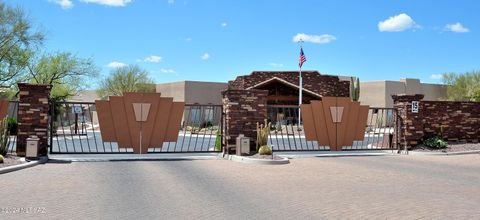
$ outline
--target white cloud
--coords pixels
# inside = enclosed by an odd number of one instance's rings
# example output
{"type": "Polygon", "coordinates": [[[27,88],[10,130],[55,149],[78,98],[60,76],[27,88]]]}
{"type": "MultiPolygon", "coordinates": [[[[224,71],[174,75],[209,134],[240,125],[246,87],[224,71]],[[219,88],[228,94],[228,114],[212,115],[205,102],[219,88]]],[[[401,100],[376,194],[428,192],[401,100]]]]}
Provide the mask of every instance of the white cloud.
{"type": "Polygon", "coordinates": [[[162,59],[162,57],[154,55],[150,55],[152,56],[147,57],[143,60],[144,62],[159,63],[162,59]]]}
{"type": "Polygon", "coordinates": [[[80,0],[83,2],[88,3],[92,3],[104,5],[108,6],[119,7],[123,7],[125,6],[133,0],[80,0]]]}
{"type": "Polygon", "coordinates": [[[283,67],[284,65],[280,63],[269,63],[270,66],[277,67],[283,67]]]}
{"type": "Polygon", "coordinates": [[[470,30],[462,25],[462,24],[458,22],[454,24],[447,24],[444,29],[445,31],[449,31],[457,33],[468,33],[470,30]]]}
{"type": "Polygon", "coordinates": [[[107,67],[112,68],[119,68],[128,66],[127,64],[115,61],[111,62],[107,65],[107,67]]]}
{"type": "Polygon", "coordinates": [[[319,44],[324,44],[329,43],[337,39],[336,38],[336,37],[332,35],[327,34],[319,35],[310,35],[302,33],[299,33],[293,37],[293,41],[296,42],[297,42],[301,41],[314,43],[319,44]]]}
{"type": "Polygon", "coordinates": [[[174,4],[175,2],[175,0],[168,0],[168,4],[174,4]]]}
{"type": "Polygon", "coordinates": [[[432,79],[438,80],[443,79],[443,75],[441,74],[433,74],[429,77],[432,79]]]}
{"type": "Polygon", "coordinates": [[[201,57],[201,59],[206,60],[207,60],[211,57],[210,56],[208,53],[204,53],[201,57]]]}
{"type": "Polygon", "coordinates": [[[159,70],[163,73],[175,73],[175,70],[171,69],[165,69],[163,68],[159,70]]]}
{"type": "Polygon", "coordinates": [[[412,28],[419,27],[412,18],[408,15],[404,13],[401,14],[397,15],[396,15],[378,23],[378,27],[379,31],[384,32],[399,32],[407,30],[412,28]]]}
{"type": "Polygon", "coordinates": [[[221,25],[222,27],[226,27],[228,25],[226,24],[228,23],[225,22],[221,23],[221,25]]]}
{"type": "Polygon", "coordinates": [[[189,38],[185,38],[186,43],[187,42],[191,42],[192,40],[192,38],[188,37],[189,38]]]}
{"type": "Polygon", "coordinates": [[[73,7],[74,5],[72,1],[70,0],[49,0],[49,2],[52,2],[61,6],[63,10],[64,9],[69,9],[73,7]]]}

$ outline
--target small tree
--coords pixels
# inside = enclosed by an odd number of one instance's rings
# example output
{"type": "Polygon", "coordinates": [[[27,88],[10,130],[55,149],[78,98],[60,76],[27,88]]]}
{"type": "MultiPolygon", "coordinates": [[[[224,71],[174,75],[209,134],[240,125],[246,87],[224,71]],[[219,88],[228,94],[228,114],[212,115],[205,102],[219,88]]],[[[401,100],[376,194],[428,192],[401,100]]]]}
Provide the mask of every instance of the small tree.
{"type": "Polygon", "coordinates": [[[25,69],[38,46],[42,45],[44,38],[43,33],[35,30],[32,24],[22,9],[11,7],[0,1],[0,86],[10,87],[23,74],[25,69]]]}
{"type": "Polygon", "coordinates": [[[480,71],[474,71],[461,74],[451,73],[447,73],[442,76],[444,83],[448,85],[447,90],[447,95],[448,100],[459,101],[480,101],[480,71]]]}
{"type": "Polygon", "coordinates": [[[120,96],[127,92],[155,92],[155,85],[153,79],[150,78],[147,71],[139,67],[134,65],[135,66],[129,66],[117,68],[112,71],[108,77],[101,81],[99,89],[97,91],[98,95],[103,99],[105,99],[109,96],[120,96]]]}
{"type": "Polygon", "coordinates": [[[87,82],[91,82],[89,79],[98,75],[98,70],[92,59],[88,59],[80,58],[70,53],[58,53],[54,54],[41,56],[38,60],[33,61],[28,67],[28,75],[26,81],[35,84],[47,84],[52,85],[52,88],[50,98],[54,100],[65,100],[77,94],[77,92],[89,86],[87,82]]]}

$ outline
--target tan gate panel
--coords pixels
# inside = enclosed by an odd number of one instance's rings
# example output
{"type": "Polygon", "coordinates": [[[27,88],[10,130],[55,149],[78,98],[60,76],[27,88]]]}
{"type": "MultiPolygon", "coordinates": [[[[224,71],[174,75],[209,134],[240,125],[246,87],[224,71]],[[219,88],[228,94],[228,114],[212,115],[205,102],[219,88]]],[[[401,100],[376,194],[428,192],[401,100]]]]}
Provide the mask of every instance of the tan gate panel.
{"type": "MultiPolygon", "coordinates": [[[[159,108],[160,93],[143,93],[141,99],[139,99],[140,102],[146,104],[151,104],[149,113],[148,111],[148,116],[146,121],[141,123],[137,123],[137,124],[141,124],[142,130],[142,153],[146,153],[148,149],[148,147],[152,147],[152,143],[150,141],[154,131],[154,126],[156,121],[157,113],[157,112],[159,112],[154,110],[159,108]]],[[[127,94],[128,97],[131,94],[127,94]]],[[[140,132],[140,130],[137,131],[140,132]]]]}
{"type": "Polygon", "coordinates": [[[140,133],[141,125],[135,119],[135,115],[133,107],[133,103],[143,102],[142,97],[143,95],[140,93],[124,93],[123,99],[124,101],[124,107],[130,131],[130,138],[132,142],[133,146],[134,153],[144,153],[139,151],[141,148],[145,148],[143,142],[141,147],[140,144],[140,133]]]}
{"type": "Polygon", "coordinates": [[[106,142],[115,142],[116,140],[116,136],[111,113],[110,105],[109,101],[103,100],[95,100],[95,104],[99,123],[99,128],[100,126],[102,140],[106,142]]]}
{"type": "Polygon", "coordinates": [[[163,146],[163,142],[168,140],[175,141],[177,140],[185,104],[182,102],[173,102],[173,98],[161,98],[159,93],[126,93],[121,97],[115,96],[109,97],[110,101],[95,101],[99,104],[98,111],[102,135],[109,141],[117,141],[119,148],[133,148],[134,153],[148,153],[148,149],[153,147],[160,148],[163,146]]]}
{"type": "Polygon", "coordinates": [[[326,120],[325,115],[323,109],[323,103],[320,101],[311,101],[311,107],[315,125],[317,141],[319,145],[324,146],[329,146],[330,144],[327,128],[325,121],[326,120]]]}
{"type": "Polygon", "coordinates": [[[154,130],[153,134],[151,138],[151,146],[155,148],[161,148],[165,140],[166,132],[167,134],[168,121],[171,114],[171,111],[173,103],[173,98],[162,98],[164,97],[160,98],[159,106],[155,123],[154,130]]]}
{"type": "Polygon", "coordinates": [[[168,124],[167,134],[165,138],[166,143],[167,142],[175,142],[177,141],[181,123],[182,115],[183,117],[184,108],[185,104],[182,102],[174,102],[172,106],[171,113],[168,124]]]}
{"type": "Polygon", "coordinates": [[[317,140],[316,130],[315,128],[315,124],[312,112],[312,106],[310,105],[303,105],[303,104],[300,106],[301,112],[302,121],[305,133],[305,137],[307,141],[312,141],[317,140]]]}
{"type": "Polygon", "coordinates": [[[331,114],[330,107],[334,106],[338,106],[336,104],[336,98],[334,97],[322,97],[323,111],[325,118],[325,123],[328,136],[330,149],[332,150],[336,150],[336,145],[337,145],[336,141],[337,133],[337,127],[335,123],[333,123],[333,119],[331,114]]]}
{"type": "Polygon", "coordinates": [[[0,120],[2,120],[6,117],[8,112],[9,102],[8,100],[0,100],[0,120]]]}
{"type": "Polygon", "coordinates": [[[358,115],[360,106],[360,102],[352,102],[350,106],[350,108],[348,120],[348,124],[344,138],[344,142],[342,146],[352,146],[356,136],[356,131],[358,120],[358,115]]]}
{"type": "Polygon", "coordinates": [[[123,97],[115,96],[110,96],[109,99],[111,111],[110,113],[112,117],[114,127],[116,136],[116,140],[120,148],[131,148],[133,143],[130,134],[131,128],[128,123],[123,97]]]}
{"type": "Polygon", "coordinates": [[[359,111],[358,116],[356,131],[355,140],[360,141],[358,140],[363,140],[365,136],[365,134],[367,123],[368,118],[369,106],[363,106],[363,105],[359,107],[359,111]]]}
{"type": "Polygon", "coordinates": [[[344,111],[342,115],[339,123],[336,123],[337,129],[337,136],[336,145],[337,151],[341,150],[342,146],[351,145],[351,143],[346,143],[345,135],[346,135],[348,125],[352,122],[349,119],[350,106],[352,103],[351,99],[348,97],[338,97],[336,103],[337,103],[337,107],[343,107],[344,111]]]}
{"type": "Polygon", "coordinates": [[[315,129],[316,139],[319,145],[325,146],[329,146],[331,150],[337,151],[342,150],[342,146],[351,146],[355,140],[363,140],[364,136],[365,128],[367,121],[369,106],[360,106],[360,103],[351,101],[349,97],[322,97],[322,101],[311,101],[311,105],[300,105],[304,116],[304,129],[307,140],[311,140],[313,135],[311,130],[315,129]],[[312,126],[311,122],[306,120],[313,120],[310,118],[313,118],[314,125],[312,126]]]}

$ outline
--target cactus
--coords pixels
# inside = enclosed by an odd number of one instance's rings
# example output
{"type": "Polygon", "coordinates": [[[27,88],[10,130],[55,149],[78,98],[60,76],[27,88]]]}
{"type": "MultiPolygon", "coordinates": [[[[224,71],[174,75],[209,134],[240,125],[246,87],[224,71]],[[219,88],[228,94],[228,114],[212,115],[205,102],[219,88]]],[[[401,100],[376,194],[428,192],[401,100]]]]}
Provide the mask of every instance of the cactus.
{"type": "Polygon", "coordinates": [[[351,77],[350,84],[350,96],[353,102],[354,101],[358,101],[360,97],[360,84],[358,76],[354,82],[354,77],[351,77]]]}
{"type": "Polygon", "coordinates": [[[260,147],[265,146],[267,145],[269,132],[271,124],[269,122],[267,125],[267,121],[265,118],[265,124],[260,125],[257,121],[257,138],[256,149],[258,153],[260,147]]]}
{"type": "Polygon", "coordinates": [[[7,154],[9,145],[10,144],[9,135],[8,123],[7,118],[4,118],[0,123],[0,155],[6,156],[5,155],[7,154]]]}

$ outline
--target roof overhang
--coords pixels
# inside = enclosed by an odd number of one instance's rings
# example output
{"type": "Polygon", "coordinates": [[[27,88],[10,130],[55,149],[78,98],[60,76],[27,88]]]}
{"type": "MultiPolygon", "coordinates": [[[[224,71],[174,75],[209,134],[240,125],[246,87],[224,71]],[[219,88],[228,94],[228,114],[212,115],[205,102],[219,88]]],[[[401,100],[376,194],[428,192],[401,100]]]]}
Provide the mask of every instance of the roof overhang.
{"type": "MultiPolygon", "coordinates": [[[[283,79],[277,77],[273,77],[269,79],[255,85],[250,87],[246,88],[248,90],[253,89],[257,89],[262,86],[272,82],[274,81],[279,82],[292,88],[299,89],[300,89],[299,86],[289,82],[283,79]]],[[[322,98],[323,97],[319,94],[307,89],[303,88],[302,87],[302,91],[308,94],[318,98],[322,98]]]]}

